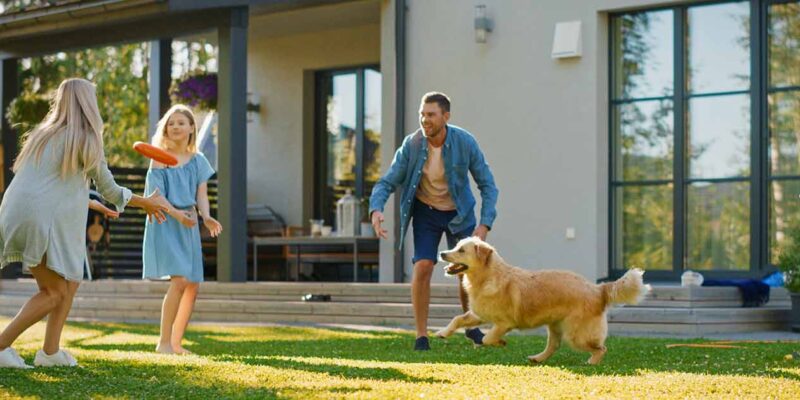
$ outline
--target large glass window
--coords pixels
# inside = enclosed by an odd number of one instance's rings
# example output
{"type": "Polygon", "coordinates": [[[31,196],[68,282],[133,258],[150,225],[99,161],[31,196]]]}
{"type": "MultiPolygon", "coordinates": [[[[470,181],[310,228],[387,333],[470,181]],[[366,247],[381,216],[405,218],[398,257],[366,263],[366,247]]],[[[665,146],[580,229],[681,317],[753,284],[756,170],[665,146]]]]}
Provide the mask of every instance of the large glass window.
{"type": "Polygon", "coordinates": [[[348,190],[356,197],[363,199],[367,197],[380,176],[381,104],[381,75],[377,68],[355,68],[343,70],[324,71],[317,74],[317,100],[318,112],[316,141],[317,155],[317,189],[315,208],[315,217],[324,219],[326,223],[335,226],[336,202],[343,197],[348,190]]]}
{"type": "Polygon", "coordinates": [[[766,95],[767,122],[769,142],[768,151],[768,164],[769,238],[768,242],[770,263],[776,262],[778,249],[790,224],[800,223],[800,115],[800,2],[771,3],[767,8],[767,53],[768,61],[766,71],[768,77],[766,95]]]}
{"type": "Polygon", "coordinates": [[[800,1],[764,1],[752,0],[693,4],[613,15],[611,19],[611,183],[611,208],[612,272],[637,267],[653,270],[659,275],[675,277],[688,268],[714,273],[756,275],[773,260],[788,223],[800,223],[800,164],[798,160],[800,141],[800,1]]]}
{"type": "Polygon", "coordinates": [[[663,270],[672,269],[674,236],[672,229],[673,208],[674,122],[674,53],[669,39],[673,36],[674,18],[671,10],[621,15],[613,20],[613,57],[615,61],[613,70],[612,119],[615,123],[612,128],[613,156],[612,167],[613,225],[615,229],[613,237],[615,261],[625,266],[645,266],[649,269],[663,270]]]}

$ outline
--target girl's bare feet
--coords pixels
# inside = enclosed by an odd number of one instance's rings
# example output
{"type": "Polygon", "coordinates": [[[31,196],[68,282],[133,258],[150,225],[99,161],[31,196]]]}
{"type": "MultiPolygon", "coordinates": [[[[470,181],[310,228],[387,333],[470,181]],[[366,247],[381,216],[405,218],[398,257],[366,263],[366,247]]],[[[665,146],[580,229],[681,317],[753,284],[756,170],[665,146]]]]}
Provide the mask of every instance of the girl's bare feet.
{"type": "Polygon", "coordinates": [[[173,349],[170,344],[165,344],[159,343],[161,344],[158,344],[155,351],[158,353],[165,354],[174,354],[176,353],[173,349]]]}
{"type": "Polygon", "coordinates": [[[180,346],[173,346],[173,353],[176,354],[181,355],[185,355],[194,354],[190,351],[180,346]]]}

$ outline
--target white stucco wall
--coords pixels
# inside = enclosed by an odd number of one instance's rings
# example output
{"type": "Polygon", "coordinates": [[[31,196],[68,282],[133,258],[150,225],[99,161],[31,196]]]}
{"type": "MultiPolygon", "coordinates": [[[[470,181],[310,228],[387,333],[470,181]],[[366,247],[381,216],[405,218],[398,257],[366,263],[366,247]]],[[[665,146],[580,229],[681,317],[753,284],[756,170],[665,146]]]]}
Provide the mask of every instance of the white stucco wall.
{"type": "MultiPolygon", "coordinates": [[[[606,276],[608,265],[608,210],[607,11],[666,3],[654,1],[581,1],[481,0],[495,25],[485,44],[475,43],[473,25],[475,1],[451,0],[407,0],[407,103],[406,122],[409,132],[417,125],[416,114],[420,96],[430,90],[441,90],[453,100],[451,122],[467,129],[476,136],[494,173],[500,192],[497,221],[488,239],[510,263],[533,269],[560,268],[572,270],[594,279],[606,276]],[[582,58],[557,61],[550,56],[556,22],[582,21],[582,58]],[[567,228],[575,228],[576,238],[572,241],[565,237],[567,228]]],[[[447,281],[438,267],[433,280],[447,281]]],[[[405,266],[407,277],[411,274],[410,260],[405,266]]],[[[406,260],[411,257],[409,240],[406,260]]]]}
{"type": "Polygon", "coordinates": [[[258,34],[268,29],[263,25],[269,24],[271,19],[255,17],[250,20],[248,43],[248,91],[255,92],[260,95],[261,112],[248,126],[247,178],[248,192],[248,203],[262,203],[270,205],[292,225],[308,225],[303,219],[303,198],[313,194],[303,192],[303,77],[304,71],[380,63],[380,22],[356,26],[289,35],[258,34]]]}
{"type": "MultiPolygon", "coordinates": [[[[451,122],[470,130],[478,139],[494,173],[500,191],[498,218],[489,239],[507,261],[525,268],[567,268],[594,279],[606,276],[608,266],[608,129],[607,12],[668,4],[662,1],[610,0],[584,1],[482,0],[495,27],[484,45],[474,42],[474,0],[407,0],[406,105],[405,121],[408,133],[416,129],[419,96],[428,91],[439,90],[449,94],[453,102],[451,122]],[[582,21],[582,58],[555,61],[550,55],[556,22],[582,21]],[[565,237],[567,228],[575,228],[576,239],[570,240],[565,237]]],[[[382,162],[386,171],[394,151],[395,51],[394,0],[372,2],[381,10],[379,18],[362,18],[343,29],[327,24],[315,32],[297,33],[297,24],[287,24],[281,16],[253,17],[250,22],[248,70],[248,90],[259,93],[263,112],[248,126],[248,202],[270,204],[292,224],[303,224],[303,198],[312,194],[303,192],[303,71],[380,63],[383,75],[383,109],[382,162]],[[282,24],[289,34],[276,34],[269,26],[282,24]]],[[[381,281],[393,281],[392,238],[381,245],[381,281]]],[[[353,13],[336,7],[356,7],[352,4],[311,9],[316,14],[339,16],[353,13]]],[[[405,280],[411,280],[411,240],[406,243],[405,280]]],[[[433,281],[450,282],[437,267],[433,281]]],[[[390,200],[385,215],[392,216],[390,200]]],[[[386,221],[390,232],[394,221],[386,221]]]]}

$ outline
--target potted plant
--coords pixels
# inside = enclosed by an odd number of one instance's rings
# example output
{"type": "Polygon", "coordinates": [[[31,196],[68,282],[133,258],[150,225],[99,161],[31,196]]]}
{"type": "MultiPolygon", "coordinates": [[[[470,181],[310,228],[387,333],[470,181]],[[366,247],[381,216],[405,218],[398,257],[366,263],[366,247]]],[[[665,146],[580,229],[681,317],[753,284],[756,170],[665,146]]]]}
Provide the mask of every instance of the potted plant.
{"type": "Polygon", "coordinates": [[[173,102],[185,104],[191,107],[196,107],[205,110],[215,110],[217,103],[217,73],[193,73],[173,82],[170,92],[173,102]]]}
{"type": "Polygon", "coordinates": [[[800,332],[800,225],[790,229],[781,248],[777,264],[778,268],[784,273],[784,285],[790,293],[792,306],[790,317],[790,324],[793,331],[800,332]]]}

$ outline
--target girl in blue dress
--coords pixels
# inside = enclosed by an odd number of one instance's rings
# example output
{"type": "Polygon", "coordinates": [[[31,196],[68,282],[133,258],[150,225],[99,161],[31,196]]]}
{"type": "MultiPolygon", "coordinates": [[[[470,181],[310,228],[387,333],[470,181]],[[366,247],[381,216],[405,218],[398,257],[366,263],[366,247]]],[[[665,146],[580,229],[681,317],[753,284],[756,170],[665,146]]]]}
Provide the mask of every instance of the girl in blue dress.
{"type": "Polygon", "coordinates": [[[160,336],[156,351],[169,354],[186,354],[190,352],[182,347],[182,340],[192,312],[200,283],[203,279],[203,264],[200,235],[197,219],[198,213],[213,238],[223,230],[221,224],[211,216],[207,192],[207,181],[215,173],[209,162],[196,148],[197,128],[192,110],[183,105],[175,105],[169,109],[159,122],[152,143],[178,158],[178,166],[170,167],[153,160],[147,174],[145,193],[160,192],[170,203],[167,220],[162,224],[146,223],[143,245],[143,279],[170,279],[170,284],[162,305],[160,336]]]}

